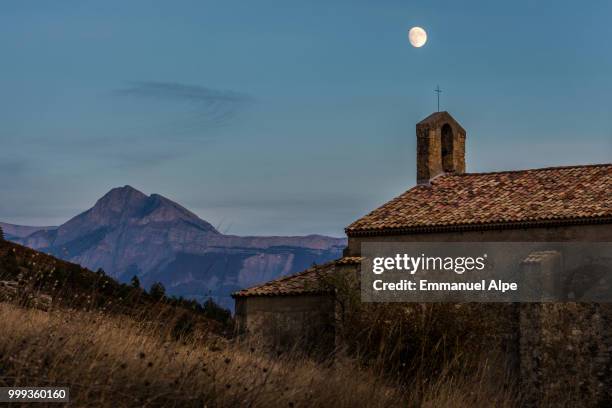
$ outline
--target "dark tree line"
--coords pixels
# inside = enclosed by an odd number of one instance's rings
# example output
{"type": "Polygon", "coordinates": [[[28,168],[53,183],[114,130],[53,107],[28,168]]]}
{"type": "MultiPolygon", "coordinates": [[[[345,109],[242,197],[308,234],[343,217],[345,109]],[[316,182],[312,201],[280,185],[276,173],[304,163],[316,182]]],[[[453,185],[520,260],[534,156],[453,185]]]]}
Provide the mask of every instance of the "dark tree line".
{"type": "MultiPolygon", "coordinates": [[[[183,307],[194,311],[206,317],[220,322],[226,324],[230,322],[231,318],[231,312],[216,303],[212,297],[210,297],[201,304],[192,299],[186,299],[181,296],[179,297],[174,296],[170,297],[167,296],[165,286],[160,282],[154,282],[151,286],[148,293],[150,297],[159,302],[163,302],[177,306],[183,307]]],[[[141,288],[141,281],[135,274],[130,281],[131,287],[136,288],[141,288]]]]}

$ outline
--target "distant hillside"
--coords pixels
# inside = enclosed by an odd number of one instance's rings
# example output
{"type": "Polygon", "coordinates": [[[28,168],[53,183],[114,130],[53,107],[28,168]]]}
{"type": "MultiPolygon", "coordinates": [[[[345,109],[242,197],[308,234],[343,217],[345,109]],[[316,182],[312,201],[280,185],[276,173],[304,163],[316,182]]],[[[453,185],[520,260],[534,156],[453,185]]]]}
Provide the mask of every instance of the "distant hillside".
{"type": "Polygon", "coordinates": [[[205,306],[192,301],[166,297],[161,294],[154,295],[132,285],[122,284],[104,273],[91,271],[80,266],[11,242],[0,240],[0,288],[11,288],[15,289],[10,299],[6,299],[7,291],[0,291],[0,301],[10,300],[15,303],[27,306],[32,306],[31,300],[45,296],[50,297],[54,309],[65,307],[73,309],[104,311],[109,314],[121,314],[134,316],[148,321],[167,324],[172,323],[177,319],[188,319],[193,324],[210,329],[218,333],[224,332],[227,328],[229,312],[220,310],[217,306],[208,302],[205,306]]]}
{"type": "Polygon", "coordinates": [[[38,231],[45,230],[49,231],[58,228],[53,226],[40,227],[30,226],[24,226],[11,224],[0,222],[0,226],[3,230],[7,239],[12,240],[26,237],[38,231]]]}
{"type": "Polygon", "coordinates": [[[11,238],[16,242],[95,270],[101,268],[124,283],[136,274],[146,287],[158,280],[166,286],[168,293],[202,300],[210,295],[227,308],[233,304],[229,295],[233,291],[304,269],[315,263],[323,263],[341,256],[347,240],[316,235],[288,237],[244,237],[222,234],[211,225],[180,205],[160,195],[154,194],[148,196],[129,186],[112,189],[91,208],[55,229],[43,229],[21,238],[11,238]]]}

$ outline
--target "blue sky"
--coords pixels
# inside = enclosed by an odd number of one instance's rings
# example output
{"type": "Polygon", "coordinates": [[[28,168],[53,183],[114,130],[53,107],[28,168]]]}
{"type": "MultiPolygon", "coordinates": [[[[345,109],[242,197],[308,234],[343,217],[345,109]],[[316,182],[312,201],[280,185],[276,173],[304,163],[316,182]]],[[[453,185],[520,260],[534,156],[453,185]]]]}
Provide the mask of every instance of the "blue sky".
{"type": "Polygon", "coordinates": [[[86,209],[110,188],[129,184],[146,193],[158,193],[175,200],[228,233],[260,235],[322,233],[340,236],[348,223],[412,186],[415,181],[415,123],[436,109],[433,90],[438,83],[443,90],[441,107],[455,116],[468,132],[467,162],[469,171],[486,171],[612,161],[612,3],[608,1],[418,1],[96,1],[19,1],[0,2],[0,221],[27,224],[58,224],[86,209]],[[424,26],[430,39],[422,49],[411,48],[406,38],[409,27],[424,26]]]}

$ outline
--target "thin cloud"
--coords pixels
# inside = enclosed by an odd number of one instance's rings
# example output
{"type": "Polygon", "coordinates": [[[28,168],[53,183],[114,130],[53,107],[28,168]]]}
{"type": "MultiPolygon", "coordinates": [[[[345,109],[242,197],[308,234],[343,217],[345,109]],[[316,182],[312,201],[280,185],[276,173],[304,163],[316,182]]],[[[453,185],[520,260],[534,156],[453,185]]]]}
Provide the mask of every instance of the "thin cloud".
{"type": "Polygon", "coordinates": [[[219,90],[201,86],[167,82],[131,82],[127,87],[115,91],[115,95],[122,97],[141,98],[163,101],[173,101],[184,104],[188,110],[187,115],[171,125],[179,127],[186,124],[191,129],[209,126],[219,126],[227,124],[235,118],[237,114],[255,100],[249,95],[227,90],[219,90]]]}
{"type": "Polygon", "coordinates": [[[190,100],[195,102],[208,101],[225,101],[234,103],[247,102],[253,100],[250,96],[232,91],[222,90],[217,90],[200,86],[177,83],[155,82],[132,82],[130,87],[116,91],[121,94],[145,97],[164,98],[172,98],[182,100],[190,100]]]}

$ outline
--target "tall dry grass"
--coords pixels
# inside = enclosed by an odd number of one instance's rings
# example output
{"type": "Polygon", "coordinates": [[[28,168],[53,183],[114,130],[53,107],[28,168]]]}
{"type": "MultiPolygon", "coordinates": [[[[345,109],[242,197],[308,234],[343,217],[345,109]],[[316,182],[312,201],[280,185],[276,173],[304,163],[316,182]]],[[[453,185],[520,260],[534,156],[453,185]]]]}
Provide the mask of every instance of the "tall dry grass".
{"type": "Polygon", "coordinates": [[[57,310],[48,313],[0,303],[0,351],[0,385],[42,386],[61,385],[70,387],[71,402],[76,406],[127,407],[138,406],[191,407],[213,406],[224,407],[247,406],[253,407],[290,406],[346,407],[403,405],[404,398],[402,394],[364,371],[348,365],[324,366],[305,359],[271,358],[226,342],[219,338],[205,343],[184,339],[176,341],[147,324],[143,324],[126,317],[110,317],[97,313],[57,310]]]}
{"type": "Polygon", "coordinates": [[[447,373],[414,386],[420,390],[396,386],[347,359],[340,359],[332,363],[318,363],[308,359],[289,355],[273,357],[220,338],[207,337],[206,342],[197,337],[176,340],[169,329],[165,332],[155,325],[123,316],[108,316],[101,313],[57,309],[49,313],[2,303],[0,309],[0,386],[69,386],[73,406],[126,407],[240,407],[380,407],[403,406],[446,407],[514,406],[512,395],[490,383],[485,363],[481,370],[460,375],[447,373]]]}
{"type": "Polygon", "coordinates": [[[409,406],[428,407],[507,407],[520,406],[520,398],[517,387],[517,364],[516,309],[512,304],[488,305],[469,303],[362,303],[361,298],[359,275],[351,270],[322,277],[320,284],[329,287],[336,294],[336,341],[340,353],[349,356],[381,377],[391,379],[407,390],[409,406]]]}

